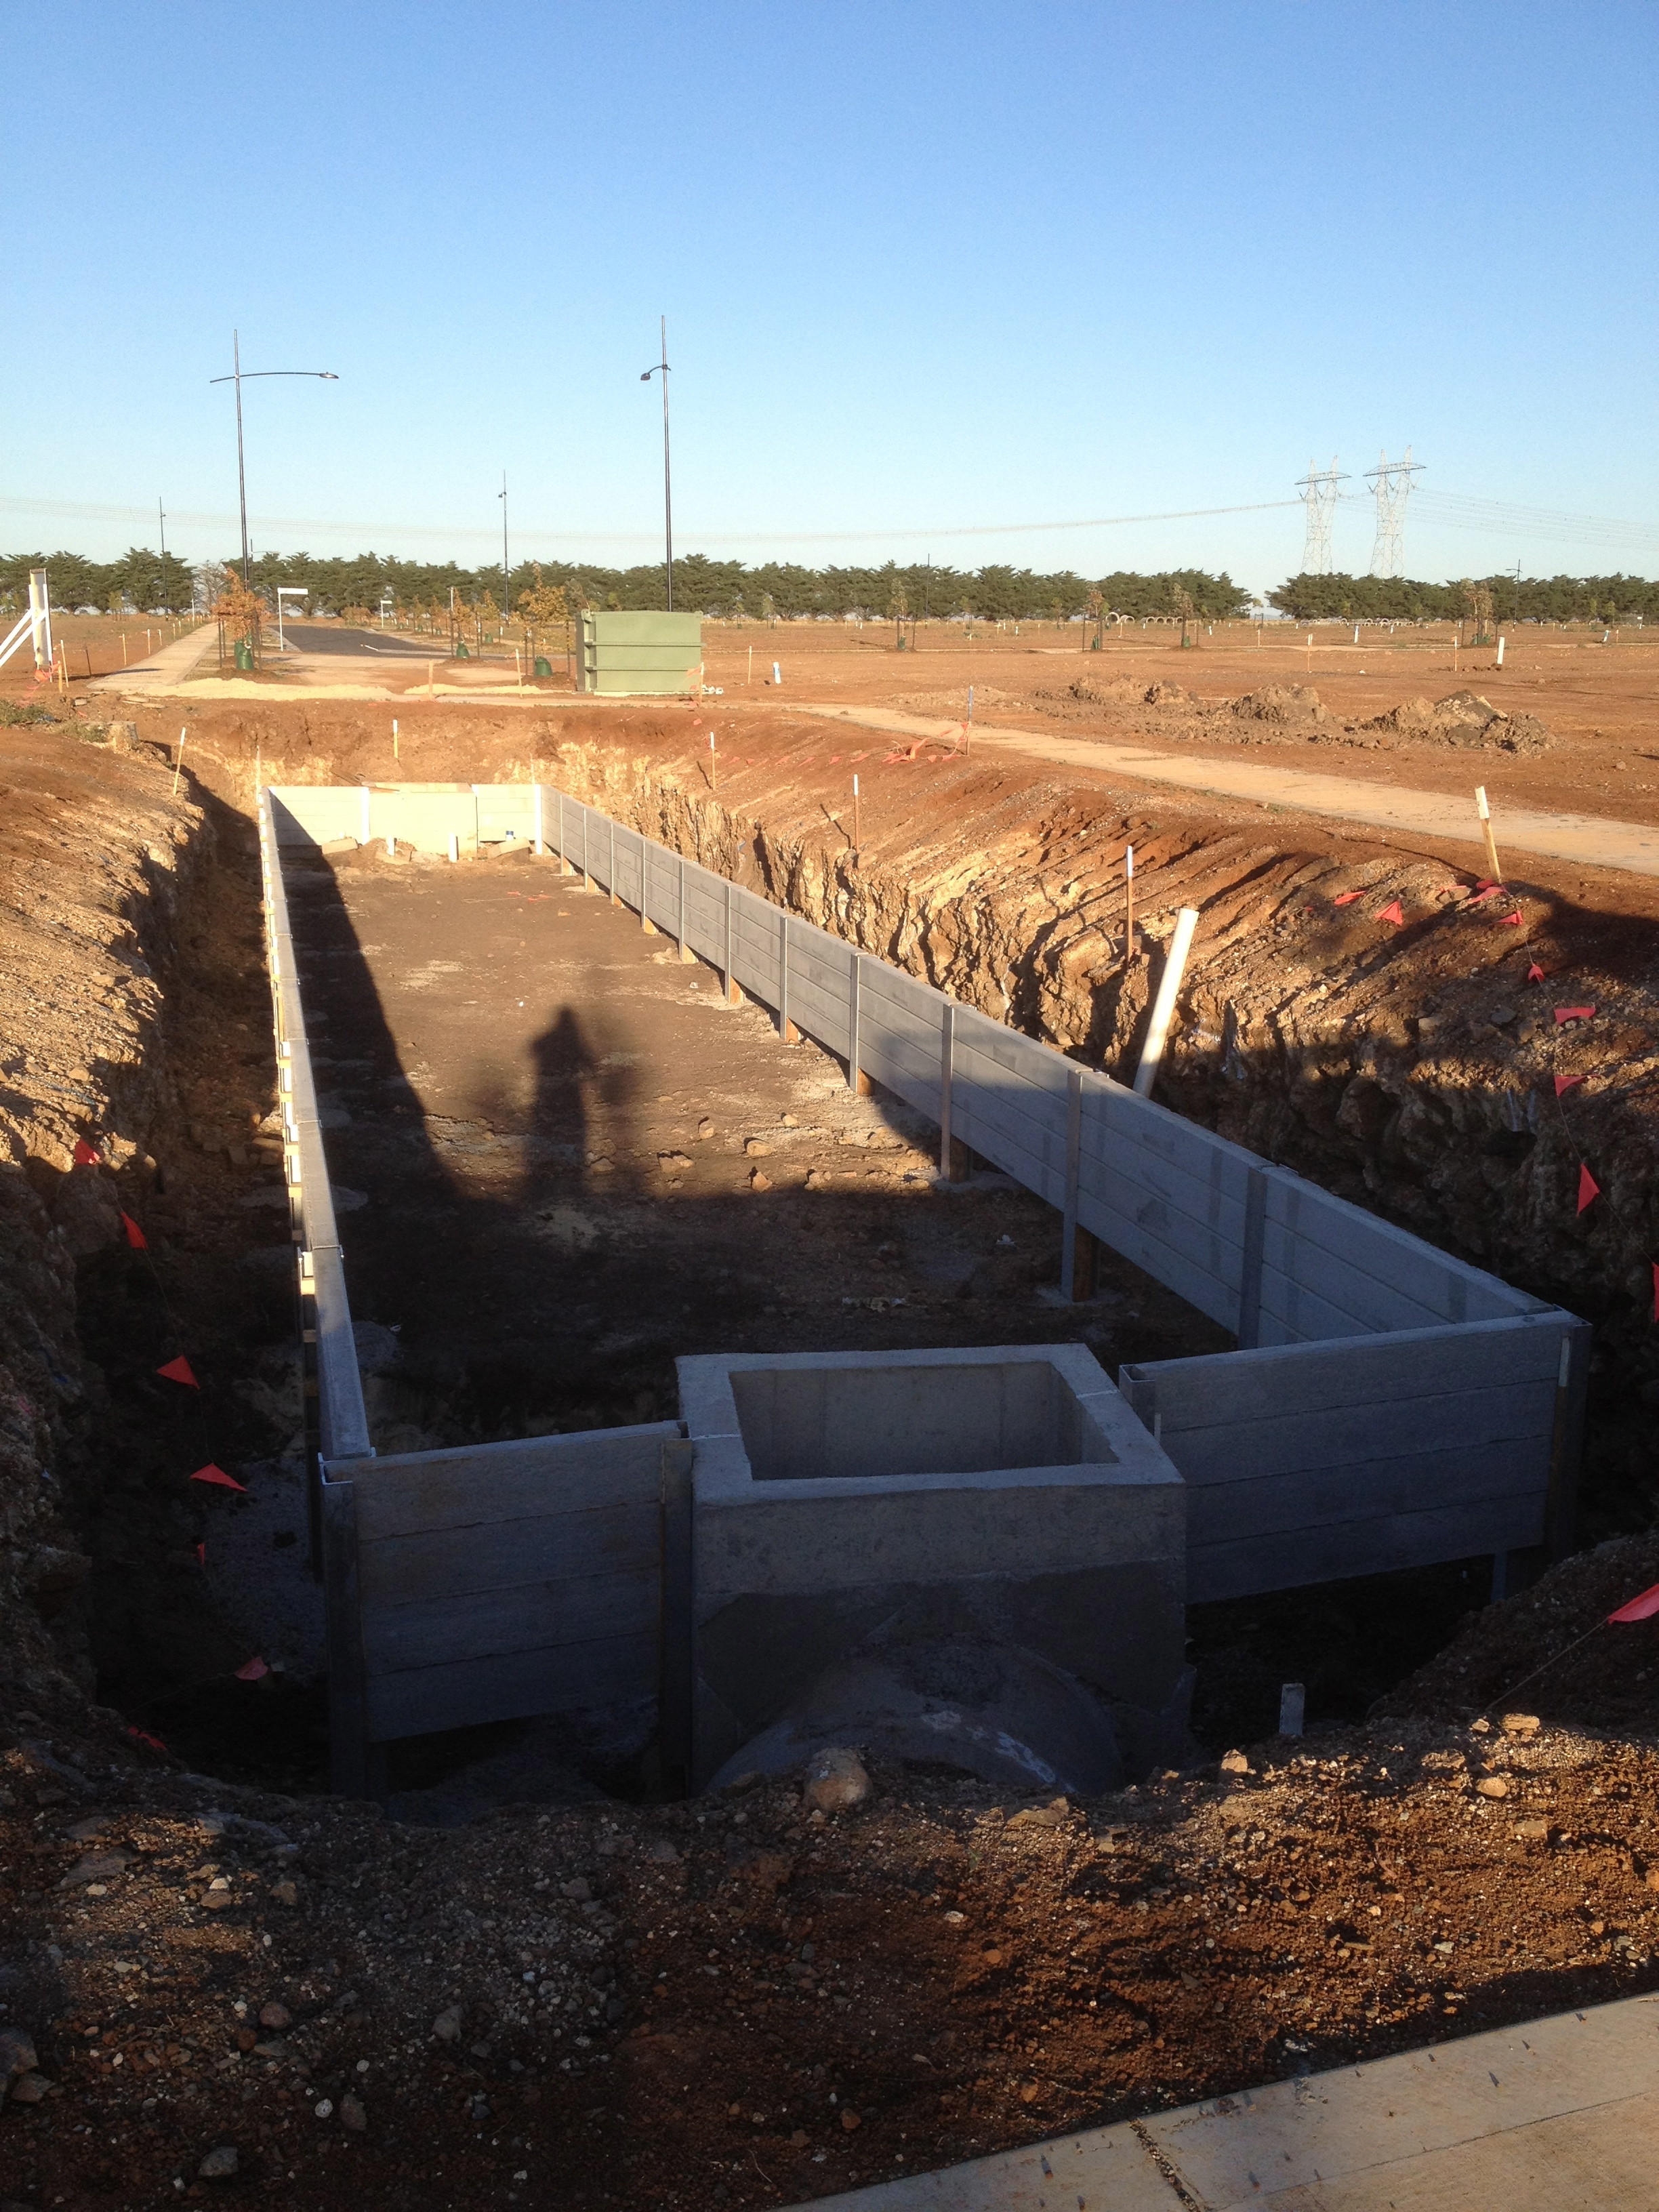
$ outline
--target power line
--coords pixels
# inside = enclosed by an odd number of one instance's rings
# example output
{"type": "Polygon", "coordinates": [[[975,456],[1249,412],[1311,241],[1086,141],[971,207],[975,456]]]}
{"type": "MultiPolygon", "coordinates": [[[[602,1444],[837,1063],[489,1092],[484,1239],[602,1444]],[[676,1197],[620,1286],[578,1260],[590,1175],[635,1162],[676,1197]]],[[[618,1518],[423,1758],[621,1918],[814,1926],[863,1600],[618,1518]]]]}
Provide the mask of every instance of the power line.
{"type": "MultiPolygon", "coordinates": [[[[1413,511],[1434,526],[1499,536],[1659,552],[1659,526],[1518,505],[1419,488],[1413,511]]],[[[1304,502],[1301,493],[1295,499],[1030,523],[891,529],[768,532],[698,530],[692,534],[705,543],[755,545],[927,541],[1060,532],[1285,510],[1304,502]]],[[[447,544],[494,541],[495,531],[471,525],[453,526],[307,518],[252,517],[262,533],[306,532],[356,539],[426,540],[447,544]]],[[[155,511],[145,507],[13,496],[0,496],[0,514],[76,520],[147,525],[155,511]]],[[[568,544],[580,548],[651,546],[658,541],[652,532],[553,531],[530,526],[524,536],[541,546],[568,544]]],[[[167,516],[176,526],[207,531],[236,528],[234,514],[174,509],[167,516]]],[[[1336,504],[1372,506],[1374,493],[1339,493],[1336,504]]]]}
{"type": "MultiPolygon", "coordinates": [[[[1296,500],[1279,500],[1237,505],[1026,523],[860,530],[764,532],[701,529],[694,533],[705,542],[737,542],[745,544],[860,543],[1058,532],[1270,511],[1294,507],[1296,500]]],[[[330,520],[323,518],[251,517],[262,531],[304,531],[337,535],[438,538],[447,542],[495,536],[477,527],[330,520]]],[[[148,520],[148,509],[0,497],[0,511],[78,520],[125,522],[148,520]]],[[[571,542],[581,545],[654,544],[650,533],[563,530],[554,532],[520,524],[520,532],[541,543],[571,542]]],[[[202,528],[231,527],[237,518],[213,513],[174,509],[172,520],[202,528]]]]}

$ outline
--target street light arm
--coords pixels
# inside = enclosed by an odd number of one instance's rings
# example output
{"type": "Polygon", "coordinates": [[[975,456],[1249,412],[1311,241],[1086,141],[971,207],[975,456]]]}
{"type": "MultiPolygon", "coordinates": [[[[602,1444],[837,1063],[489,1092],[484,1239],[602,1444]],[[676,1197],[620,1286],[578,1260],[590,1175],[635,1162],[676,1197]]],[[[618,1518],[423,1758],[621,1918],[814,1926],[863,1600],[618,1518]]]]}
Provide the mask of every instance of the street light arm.
{"type": "Polygon", "coordinates": [[[210,384],[250,380],[255,377],[288,376],[318,379],[321,380],[340,380],[336,372],[284,371],[238,372],[233,374],[209,380],[210,384]]]}

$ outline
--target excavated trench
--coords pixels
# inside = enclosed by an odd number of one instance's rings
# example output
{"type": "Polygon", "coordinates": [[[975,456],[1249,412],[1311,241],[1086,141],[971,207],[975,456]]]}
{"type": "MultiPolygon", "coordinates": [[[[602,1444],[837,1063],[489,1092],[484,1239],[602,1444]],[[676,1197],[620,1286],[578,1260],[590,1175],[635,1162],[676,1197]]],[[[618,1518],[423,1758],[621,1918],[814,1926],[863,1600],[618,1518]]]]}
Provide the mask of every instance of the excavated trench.
{"type": "MultiPolygon", "coordinates": [[[[326,1036],[335,1180],[367,1201],[346,1219],[372,1412],[383,1449],[647,1419],[671,1412],[676,1352],[1081,1339],[1109,1366],[1227,1341],[1126,1263],[1111,1261],[1094,1307],[1057,1309],[1058,1234],[1047,1209],[994,1178],[944,1198],[920,1181],[931,1136],[892,1102],[838,1099],[838,1071],[809,1044],[785,1051],[758,1009],[721,1014],[711,1057],[653,1066],[653,993],[684,1008],[697,980],[606,905],[508,881],[520,863],[422,872],[339,856],[298,884],[313,1033],[326,1036]],[[830,1144],[843,1188],[806,1194],[767,1170],[830,1144]]],[[[566,744],[556,772],[565,787],[963,998],[1116,1073],[1133,1051],[1170,915],[1192,902],[1205,918],[1163,1095],[1198,1120],[1597,1322],[1581,1534],[1646,1526],[1655,1474],[1642,1398],[1659,1372],[1638,1297],[1647,1136],[1642,1120],[1652,930],[1555,903],[1518,947],[1437,896],[1444,869],[1352,850],[1333,862],[1254,836],[1059,801],[986,839],[982,866],[915,849],[858,863],[787,824],[743,818],[633,759],[566,744]],[[1572,979],[1634,1073],[1592,1094],[1576,1131],[1548,1093],[1579,1033],[1553,1024],[1555,988],[1524,981],[1533,959],[1572,979]],[[1126,966],[1089,877],[1126,830],[1140,845],[1148,955],[1126,966]],[[1585,1128],[1619,1216],[1581,1221],[1570,1195],[1585,1128]],[[1382,940],[1366,911],[1387,889],[1424,908],[1382,940]]],[[[122,1170],[124,1200],[150,1229],[149,1252],[106,1246],[79,1265],[80,1335],[106,1394],[81,1450],[106,1471],[87,1508],[98,1695],[200,1768],[292,1789],[322,1784],[323,1703],[313,1668],[280,1663],[252,1698],[234,1674],[254,1644],[304,1650],[315,1619],[259,1595],[260,1555],[230,1533],[244,1519],[285,1569],[305,1548],[291,1307],[278,1169],[260,1129],[273,1100],[252,831],[240,808],[203,793],[217,851],[187,884],[177,918],[153,916],[169,1081],[147,1151],[122,1170]],[[232,1468],[261,1510],[179,1479],[208,1460],[232,1468]],[[204,1389],[183,1394],[154,1370],[187,1347],[204,1389]]],[[[1311,1719],[1355,1719],[1487,1599],[1487,1563],[1477,1561],[1194,1610],[1197,1735],[1212,1746],[1269,1731],[1283,1680],[1307,1681],[1311,1719]]],[[[429,1785],[511,1731],[410,1753],[404,1783],[429,1785]]]]}

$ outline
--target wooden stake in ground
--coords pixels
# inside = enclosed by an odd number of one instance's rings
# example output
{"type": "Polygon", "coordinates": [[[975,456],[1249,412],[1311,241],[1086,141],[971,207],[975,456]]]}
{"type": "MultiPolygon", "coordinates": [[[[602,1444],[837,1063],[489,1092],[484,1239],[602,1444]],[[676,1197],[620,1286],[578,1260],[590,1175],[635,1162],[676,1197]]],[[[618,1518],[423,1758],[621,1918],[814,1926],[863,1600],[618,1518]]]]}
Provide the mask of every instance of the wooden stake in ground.
{"type": "Polygon", "coordinates": [[[429,696],[435,696],[435,662],[428,662],[428,689],[429,696]]]}
{"type": "Polygon", "coordinates": [[[860,780],[856,771],[853,776],[854,831],[853,846],[855,852],[861,849],[860,780]]]}
{"type": "Polygon", "coordinates": [[[1484,786],[1474,788],[1478,813],[1483,830],[1490,880],[1495,884],[1502,883],[1502,875],[1492,830],[1486,793],[1484,786]]]}
{"type": "Polygon", "coordinates": [[[712,731],[708,733],[710,757],[709,769],[711,793],[717,793],[717,752],[715,733],[712,731]]]}
{"type": "Polygon", "coordinates": [[[974,688],[971,683],[967,689],[967,711],[964,732],[963,755],[970,754],[973,717],[974,688]]]}
{"type": "Polygon", "coordinates": [[[1126,944],[1124,963],[1126,971],[1134,957],[1133,894],[1133,852],[1132,845],[1127,845],[1125,855],[1126,895],[1126,944]]]}
{"type": "Polygon", "coordinates": [[[751,644],[748,648],[748,653],[747,672],[745,680],[746,686],[752,684],[752,674],[753,648],[751,644]]]}
{"type": "Polygon", "coordinates": [[[177,796],[186,733],[186,729],[181,726],[178,744],[178,754],[172,788],[172,797],[177,796]]]}
{"type": "Polygon", "coordinates": [[[392,732],[394,763],[400,760],[399,750],[399,729],[398,718],[392,718],[392,732]]]}

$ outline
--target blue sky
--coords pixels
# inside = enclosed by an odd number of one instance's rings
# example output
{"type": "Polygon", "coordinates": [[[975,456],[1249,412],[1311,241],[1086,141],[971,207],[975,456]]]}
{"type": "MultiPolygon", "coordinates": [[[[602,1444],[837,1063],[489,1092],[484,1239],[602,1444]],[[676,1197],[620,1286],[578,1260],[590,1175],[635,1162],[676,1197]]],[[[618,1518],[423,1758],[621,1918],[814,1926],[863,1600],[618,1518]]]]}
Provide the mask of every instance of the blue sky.
{"type": "MultiPolygon", "coordinates": [[[[10,310],[0,331],[0,545],[112,553],[155,533],[125,513],[167,501],[170,544],[193,558],[234,544],[234,438],[229,392],[209,389],[240,326],[246,368],[331,368],[339,384],[269,381],[247,390],[249,493],[256,547],[490,558],[507,469],[515,553],[650,560],[660,544],[660,413],[644,368],[665,311],[674,375],[676,549],[741,556],[1152,568],[1192,562],[1265,587],[1301,565],[1299,508],[1103,528],[952,535],[978,528],[1287,500],[1311,457],[1358,472],[1409,442],[1427,469],[1406,533],[1408,573],[1659,571],[1655,394],[1659,11],[1649,5],[1318,4],[647,6],[105,5],[8,9],[4,104],[10,310]],[[1598,543],[1551,523],[1455,528],[1431,509],[1443,495],[1645,524],[1646,536],[1598,543]]],[[[1337,566],[1369,566],[1372,518],[1359,504],[1338,514],[1337,566]]]]}

